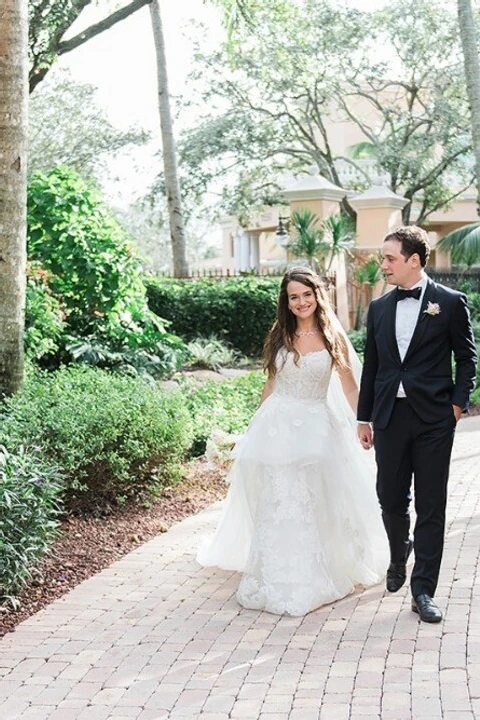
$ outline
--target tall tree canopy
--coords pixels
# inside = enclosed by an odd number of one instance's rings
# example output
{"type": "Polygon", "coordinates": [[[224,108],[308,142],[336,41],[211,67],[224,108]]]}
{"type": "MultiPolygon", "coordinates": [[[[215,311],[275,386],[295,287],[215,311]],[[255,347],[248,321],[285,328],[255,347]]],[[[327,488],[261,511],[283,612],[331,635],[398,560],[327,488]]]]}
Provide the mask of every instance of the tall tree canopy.
{"type": "Polygon", "coordinates": [[[111,156],[119,151],[144,144],[149,138],[148,133],[135,128],[125,131],[117,129],[112,125],[103,109],[97,104],[96,88],[90,84],[75,82],[67,71],[60,72],[54,71],[44,80],[30,99],[29,116],[29,174],[39,170],[44,172],[61,165],[68,165],[83,175],[98,174],[104,168],[107,155],[111,156]]]}
{"type": "Polygon", "coordinates": [[[470,114],[475,165],[476,182],[478,197],[477,201],[480,215],[480,65],[478,47],[477,26],[474,15],[471,0],[458,0],[458,22],[463,55],[467,90],[470,107],[470,114]]]}
{"type": "Polygon", "coordinates": [[[198,51],[198,80],[209,82],[206,90],[200,92],[200,101],[208,106],[208,117],[183,138],[180,149],[182,161],[188,170],[190,187],[199,196],[221,177],[237,177],[237,187],[224,194],[224,209],[242,208],[245,178],[255,178],[259,203],[276,192],[279,176],[314,166],[334,183],[359,189],[375,182],[383,175],[392,190],[409,198],[403,220],[424,221],[431,212],[447,204],[472,183],[471,142],[463,71],[457,38],[455,10],[444,0],[435,4],[428,0],[396,0],[380,11],[365,13],[339,5],[329,0],[266,0],[261,3],[246,0],[242,5],[248,12],[248,22],[238,22],[230,44],[209,57],[198,51]],[[356,126],[360,140],[369,146],[374,162],[355,158],[352,153],[341,155],[334,141],[333,126],[348,122],[356,126]],[[350,167],[350,180],[345,179],[345,168],[350,167]]]}

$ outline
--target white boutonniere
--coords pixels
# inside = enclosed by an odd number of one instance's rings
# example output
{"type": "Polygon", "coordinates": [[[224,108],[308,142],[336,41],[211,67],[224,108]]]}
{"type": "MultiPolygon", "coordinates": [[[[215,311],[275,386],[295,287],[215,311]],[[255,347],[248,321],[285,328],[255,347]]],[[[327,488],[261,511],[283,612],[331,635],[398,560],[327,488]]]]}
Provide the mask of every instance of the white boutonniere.
{"type": "Polygon", "coordinates": [[[440,314],[441,310],[440,305],[437,303],[433,303],[429,301],[428,302],[427,307],[424,311],[424,313],[431,316],[435,316],[439,314],[440,314]]]}

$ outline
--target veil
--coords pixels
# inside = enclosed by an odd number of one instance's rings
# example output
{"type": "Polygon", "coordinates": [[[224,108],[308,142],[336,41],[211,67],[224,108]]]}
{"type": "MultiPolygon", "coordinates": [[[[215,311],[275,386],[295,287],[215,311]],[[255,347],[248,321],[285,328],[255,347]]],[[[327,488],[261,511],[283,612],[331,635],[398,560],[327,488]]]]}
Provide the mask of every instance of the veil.
{"type": "MultiPolygon", "coordinates": [[[[356,416],[349,404],[344,394],[338,373],[334,371],[332,373],[327,395],[327,400],[332,410],[340,422],[344,426],[349,426],[356,433],[357,424],[356,420],[356,416]]],[[[348,358],[352,371],[354,377],[358,386],[360,385],[362,370],[362,364],[354,348],[338,318],[331,307],[327,310],[329,318],[335,331],[342,336],[347,346],[348,352],[348,358]]]]}

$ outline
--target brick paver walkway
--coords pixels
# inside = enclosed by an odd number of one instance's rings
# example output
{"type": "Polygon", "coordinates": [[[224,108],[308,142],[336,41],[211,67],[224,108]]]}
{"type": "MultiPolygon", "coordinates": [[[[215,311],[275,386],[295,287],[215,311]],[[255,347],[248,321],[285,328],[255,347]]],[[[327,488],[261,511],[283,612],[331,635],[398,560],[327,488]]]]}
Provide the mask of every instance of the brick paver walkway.
{"type": "Polygon", "coordinates": [[[102,720],[106,718],[152,720],[245,718],[251,720],[473,720],[480,717],[480,588],[478,570],[480,535],[480,417],[463,420],[456,437],[450,487],[448,533],[438,597],[446,619],[439,625],[422,625],[410,610],[407,589],[387,597],[381,585],[300,618],[281,617],[240,609],[233,596],[239,579],[235,574],[199,568],[193,558],[199,535],[218,520],[218,506],[185,521],[122,559],[34,616],[0,641],[0,719],[102,720]]]}

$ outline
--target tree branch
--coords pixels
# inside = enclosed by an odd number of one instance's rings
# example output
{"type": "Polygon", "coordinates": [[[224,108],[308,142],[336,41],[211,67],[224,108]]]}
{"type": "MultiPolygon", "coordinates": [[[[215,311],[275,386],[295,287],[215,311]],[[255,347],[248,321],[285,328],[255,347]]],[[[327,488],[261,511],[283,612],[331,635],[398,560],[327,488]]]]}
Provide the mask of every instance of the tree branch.
{"type": "Polygon", "coordinates": [[[428,210],[426,213],[427,207],[425,202],[423,202],[421,210],[418,217],[415,222],[419,224],[423,223],[427,217],[437,210],[442,209],[464,193],[471,188],[475,181],[475,177],[473,175],[472,178],[468,185],[465,186],[450,196],[446,201],[444,200],[439,202],[433,206],[428,208],[428,210]]]}
{"type": "Polygon", "coordinates": [[[110,28],[119,22],[125,19],[146,5],[151,3],[153,0],[134,0],[129,4],[114,12],[106,18],[99,22],[92,25],[74,37],[59,43],[57,51],[58,56],[74,50],[92,38],[110,28]]]}
{"type": "MultiPolygon", "coordinates": [[[[63,20],[55,28],[54,32],[49,36],[48,40],[47,47],[39,51],[36,56],[33,52],[34,62],[29,73],[29,93],[32,93],[34,89],[41,81],[49,71],[53,62],[51,56],[56,55],[58,45],[62,37],[72,24],[79,16],[85,7],[90,4],[93,0],[77,0],[70,9],[63,20]]],[[[40,22],[41,15],[34,15],[30,19],[29,36],[37,38],[35,30],[38,26],[32,20],[32,18],[40,22]]],[[[40,12],[45,12],[49,2],[42,2],[40,6],[36,9],[40,12]]]]}
{"type": "MultiPolygon", "coordinates": [[[[454,161],[471,150],[471,146],[466,146],[445,158],[440,162],[422,178],[418,180],[416,184],[410,188],[409,193],[412,198],[414,194],[420,190],[425,188],[432,184],[454,161]]],[[[410,195],[406,194],[404,195],[407,197],[410,195]]]]}

